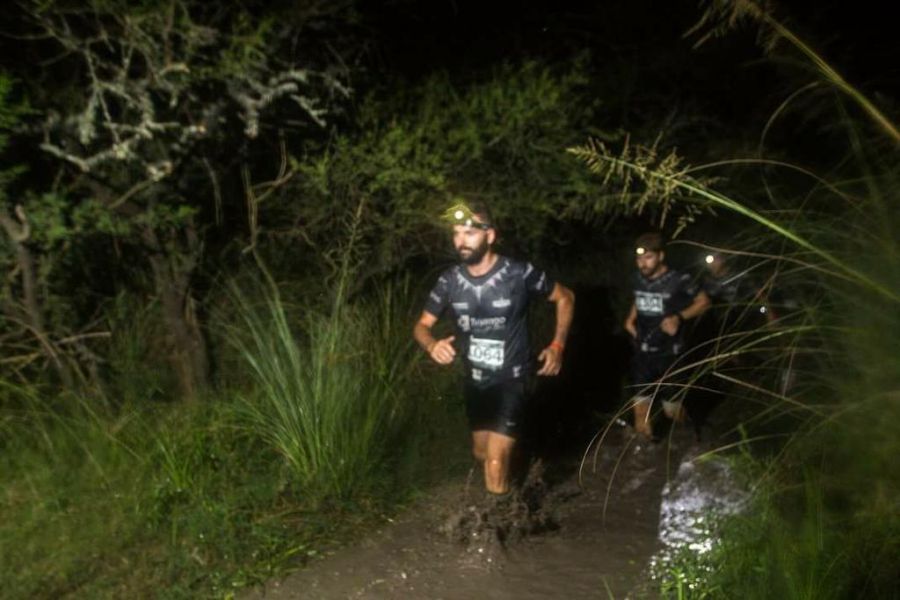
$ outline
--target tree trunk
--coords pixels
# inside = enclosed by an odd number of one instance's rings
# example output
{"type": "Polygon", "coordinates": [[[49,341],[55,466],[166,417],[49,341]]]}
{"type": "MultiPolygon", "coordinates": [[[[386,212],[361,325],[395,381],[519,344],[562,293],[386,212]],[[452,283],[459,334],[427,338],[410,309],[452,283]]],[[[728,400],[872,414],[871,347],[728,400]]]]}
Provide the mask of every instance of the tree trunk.
{"type": "Polygon", "coordinates": [[[181,245],[174,238],[164,243],[157,232],[150,227],[146,227],[142,233],[150,251],[150,262],[153,273],[155,289],[161,304],[167,337],[167,344],[171,350],[169,359],[178,381],[181,392],[185,400],[195,400],[208,385],[209,377],[209,365],[207,345],[199,321],[195,302],[192,296],[191,277],[199,259],[200,247],[193,227],[186,228],[186,248],[177,248],[181,245]]]}
{"type": "Polygon", "coordinates": [[[37,272],[34,257],[26,242],[30,235],[30,228],[22,206],[16,206],[18,222],[7,214],[0,212],[0,224],[11,241],[16,253],[16,270],[20,273],[21,289],[21,299],[17,302],[12,298],[6,310],[8,316],[22,323],[39,343],[43,354],[47,357],[64,386],[69,389],[74,388],[74,379],[71,372],[59,354],[46,330],[42,304],[38,294],[37,272]]]}

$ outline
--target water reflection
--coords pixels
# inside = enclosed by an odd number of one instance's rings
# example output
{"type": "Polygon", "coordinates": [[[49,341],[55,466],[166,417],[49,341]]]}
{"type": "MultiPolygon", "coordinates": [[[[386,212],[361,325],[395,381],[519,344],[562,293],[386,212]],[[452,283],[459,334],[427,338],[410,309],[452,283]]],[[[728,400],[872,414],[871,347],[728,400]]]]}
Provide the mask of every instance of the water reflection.
{"type": "Polygon", "coordinates": [[[655,578],[666,578],[671,567],[685,552],[701,555],[708,553],[715,545],[717,538],[716,527],[722,518],[740,512],[747,503],[749,496],[746,485],[736,477],[732,468],[726,459],[714,456],[703,460],[684,458],[680,464],[677,473],[663,488],[660,508],[659,537],[662,547],[650,561],[651,575],[655,578]]]}

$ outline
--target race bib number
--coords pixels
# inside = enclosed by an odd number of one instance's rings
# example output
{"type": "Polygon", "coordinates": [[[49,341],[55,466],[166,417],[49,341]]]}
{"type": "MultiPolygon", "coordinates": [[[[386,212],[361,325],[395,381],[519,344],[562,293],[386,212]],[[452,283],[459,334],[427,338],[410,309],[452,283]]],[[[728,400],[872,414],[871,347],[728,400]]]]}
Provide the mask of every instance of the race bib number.
{"type": "Polygon", "coordinates": [[[476,338],[470,338],[468,360],[475,366],[493,370],[498,370],[504,365],[504,342],[500,340],[496,340],[476,338]]]}
{"type": "Polygon", "coordinates": [[[642,314],[658,315],[662,315],[664,310],[664,295],[657,293],[651,293],[640,291],[635,292],[635,303],[637,311],[642,314]]]}

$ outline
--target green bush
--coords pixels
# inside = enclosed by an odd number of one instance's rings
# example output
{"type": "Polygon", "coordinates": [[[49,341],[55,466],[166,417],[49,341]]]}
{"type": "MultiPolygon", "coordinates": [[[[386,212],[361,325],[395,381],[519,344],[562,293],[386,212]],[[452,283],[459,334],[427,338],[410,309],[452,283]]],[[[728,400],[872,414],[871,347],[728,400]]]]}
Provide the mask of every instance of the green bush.
{"type": "Polygon", "coordinates": [[[374,304],[340,305],[331,313],[308,311],[297,332],[290,324],[281,298],[274,294],[265,295],[261,304],[253,304],[238,287],[231,288],[241,325],[232,330],[231,338],[247,366],[251,383],[247,392],[239,393],[235,425],[249,435],[262,439],[280,454],[290,470],[290,477],[299,494],[314,502],[327,498],[342,500],[372,490],[389,478],[387,458],[401,441],[417,407],[405,394],[415,363],[414,347],[410,334],[396,327],[409,320],[406,312],[396,313],[396,293],[389,290],[374,304]]]}

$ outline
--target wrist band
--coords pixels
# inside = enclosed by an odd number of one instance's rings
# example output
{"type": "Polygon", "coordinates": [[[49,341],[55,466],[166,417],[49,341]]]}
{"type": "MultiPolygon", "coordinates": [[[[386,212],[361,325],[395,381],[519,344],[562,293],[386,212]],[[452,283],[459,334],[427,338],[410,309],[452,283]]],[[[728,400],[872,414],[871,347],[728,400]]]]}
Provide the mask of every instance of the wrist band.
{"type": "Polygon", "coordinates": [[[555,340],[550,343],[548,347],[555,348],[558,352],[562,353],[564,349],[564,345],[557,341],[555,340]]]}

